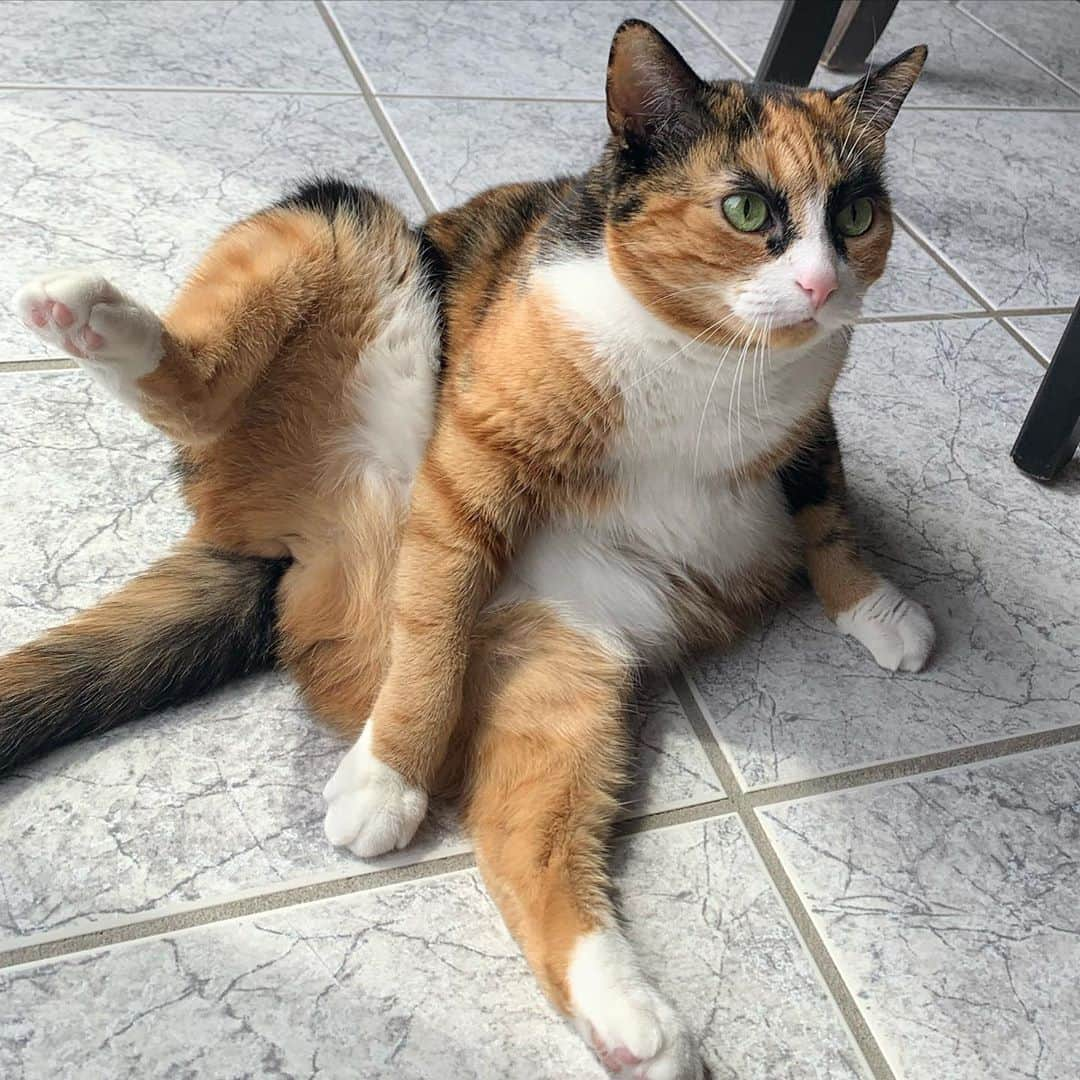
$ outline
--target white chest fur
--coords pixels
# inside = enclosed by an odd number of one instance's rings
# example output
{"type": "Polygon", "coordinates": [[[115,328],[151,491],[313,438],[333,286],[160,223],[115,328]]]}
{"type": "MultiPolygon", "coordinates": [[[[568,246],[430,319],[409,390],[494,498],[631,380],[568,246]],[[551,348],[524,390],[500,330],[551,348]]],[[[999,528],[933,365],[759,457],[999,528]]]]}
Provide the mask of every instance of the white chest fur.
{"type": "Polygon", "coordinates": [[[552,524],[535,535],[518,557],[496,603],[530,596],[554,603],[578,623],[614,637],[639,654],[654,655],[671,647],[676,637],[669,604],[670,576],[692,571],[724,584],[779,549],[789,549],[796,542],[779,483],[772,476],[756,483],[731,484],[730,471],[772,449],[823,397],[836,369],[838,342],[826,342],[776,364],[762,352],[718,349],[672,329],[643,308],[616,279],[604,257],[577,260],[544,268],[542,279],[567,318],[592,342],[595,352],[590,374],[623,401],[623,427],[611,451],[619,492],[617,504],[600,520],[568,520],[552,524]]]}

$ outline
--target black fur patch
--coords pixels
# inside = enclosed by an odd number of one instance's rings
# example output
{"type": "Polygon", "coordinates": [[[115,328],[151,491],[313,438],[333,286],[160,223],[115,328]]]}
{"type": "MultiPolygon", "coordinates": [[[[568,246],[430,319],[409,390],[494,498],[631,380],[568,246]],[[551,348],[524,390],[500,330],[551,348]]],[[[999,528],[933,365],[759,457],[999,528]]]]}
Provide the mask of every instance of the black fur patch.
{"type": "Polygon", "coordinates": [[[815,428],[816,436],[788,462],[777,471],[790,512],[793,516],[806,507],[820,505],[828,500],[830,493],[829,465],[839,457],[839,449],[836,431],[831,415],[827,415],[815,428]]]}
{"type": "Polygon", "coordinates": [[[273,204],[275,208],[316,210],[331,220],[339,211],[347,211],[361,219],[370,218],[386,200],[369,188],[347,182],[336,177],[327,176],[314,178],[303,182],[292,191],[273,204]]]}

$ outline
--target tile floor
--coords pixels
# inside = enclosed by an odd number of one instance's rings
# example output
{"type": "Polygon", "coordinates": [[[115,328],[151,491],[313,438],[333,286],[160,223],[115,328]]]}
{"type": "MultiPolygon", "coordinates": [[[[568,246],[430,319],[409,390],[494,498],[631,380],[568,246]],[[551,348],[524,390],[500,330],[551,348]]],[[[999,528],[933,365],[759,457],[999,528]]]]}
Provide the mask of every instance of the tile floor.
{"type": "MultiPolygon", "coordinates": [[[[927,40],[932,58],[892,138],[892,178],[901,220],[888,277],[875,289],[836,400],[856,509],[875,560],[931,609],[942,639],[932,667],[919,676],[883,674],[806,599],[775,615],[729,655],[701,658],[646,691],[633,725],[641,752],[615,862],[628,925],[655,976],[699,1030],[716,1080],[893,1077],[915,1080],[1072,1080],[1077,1074],[1080,944],[1080,466],[1050,489],[1029,483],[1009,464],[1008,448],[1076,296],[1080,211],[1080,6],[1067,0],[901,2],[880,52],[927,40]]],[[[283,678],[268,677],[30,764],[0,783],[0,1077],[280,1077],[561,1078],[599,1075],[575,1037],[549,1013],[482,889],[450,807],[439,807],[407,853],[364,865],[327,848],[318,794],[342,747],[310,722],[283,678]]],[[[218,228],[275,197],[289,178],[329,168],[380,186],[416,217],[501,180],[542,175],[585,164],[603,131],[602,74],[610,30],[629,13],[655,21],[705,74],[745,75],[762,52],[780,0],[309,3],[253,0],[243,3],[0,3],[0,295],[38,267],[91,262],[160,305],[218,228]]],[[[0,313],[0,648],[12,647],[87,605],[155,556],[184,526],[162,440],[27,335],[0,313]]]]}

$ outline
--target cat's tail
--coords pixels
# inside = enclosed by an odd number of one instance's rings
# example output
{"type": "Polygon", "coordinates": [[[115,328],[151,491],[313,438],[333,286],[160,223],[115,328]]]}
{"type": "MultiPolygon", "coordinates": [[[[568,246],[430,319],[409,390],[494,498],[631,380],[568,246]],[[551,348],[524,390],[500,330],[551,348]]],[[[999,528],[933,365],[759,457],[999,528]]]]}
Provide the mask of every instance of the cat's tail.
{"type": "Polygon", "coordinates": [[[275,602],[278,585],[289,560],[271,560],[230,553],[187,541],[91,610],[0,659],[0,775],[21,762],[80,737],[101,732],[164,707],[188,701],[233,679],[275,663],[275,602]]]}

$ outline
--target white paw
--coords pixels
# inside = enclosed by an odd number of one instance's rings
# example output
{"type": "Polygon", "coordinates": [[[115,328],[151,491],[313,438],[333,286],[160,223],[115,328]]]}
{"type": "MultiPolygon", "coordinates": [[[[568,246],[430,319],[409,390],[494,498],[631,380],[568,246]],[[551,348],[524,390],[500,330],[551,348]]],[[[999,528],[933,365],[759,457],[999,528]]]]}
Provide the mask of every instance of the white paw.
{"type": "Polygon", "coordinates": [[[48,343],[93,366],[107,365],[121,369],[118,373],[130,382],[153,371],[163,355],[161,322],[154,313],[136,303],[99,275],[78,270],[54,272],[37,278],[22,287],[12,299],[15,311],[27,327],[48,343]]]}
{"type": "Polygon", "coordinates": [[[425,792],[408,784],[398,772],[375,757],[371,750],[373,724],[369,722],[359,740],[346,755],[322,792],[327,808],[324,824],[325,833],[331,844],[347,848],[359,857],[370,858],[408,845],[425,815],[428,800],[425,792]]]}
{"type": "Polygon", "coordinates": [[[604,929],[583,936],[575,945],[568,973],[569,990],[578,1029],[611,1075],[622,1080],[700,1080],[704,1072],[695,1042],[670,1005],[644,978],[628,943],[616,929],[604,929]]]}
{"type": "Polygon", "coordinates": [[[935,631],[929,616],[919,604],[907,598],[892,583],[884,582],[879,588],[850,609],[837,617],[836,624],[845,633],[854,637],[869,649],[878,664],[888,670],[920,671],[925,664],[934,646],[935,631]]]}

